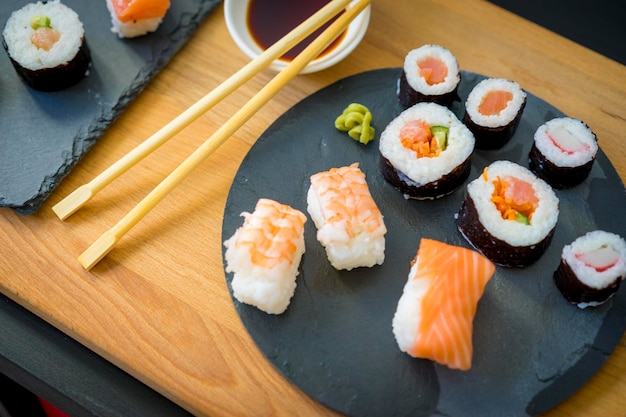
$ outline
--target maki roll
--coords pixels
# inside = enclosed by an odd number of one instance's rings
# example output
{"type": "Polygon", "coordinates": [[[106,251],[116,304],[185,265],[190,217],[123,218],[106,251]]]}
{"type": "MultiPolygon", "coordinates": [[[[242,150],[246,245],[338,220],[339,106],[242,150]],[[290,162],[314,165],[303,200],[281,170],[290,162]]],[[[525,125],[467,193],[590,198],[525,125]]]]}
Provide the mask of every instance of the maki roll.
{"type": "Polygon", "coordinates": [[[456,216],[458,229],[469,243],[495,263],[507,267],[525,267],[539,259],[551,241],[557,223],[559,212],[559,200],[550,186],[527,169],[510,161],[496,161],[484,169],[480,176],[468,184],[466,197],[459,212],[456,216]]]}
{"type": "Polygon", "coordinates": [[[465,113],[463,121],[473,133],[476,138],[476,149],[499,149],[511,139],[520,121],[527,98],[526,94],[516,82],[504,79],[494,78],[488,78],[478,83],[471,91],[465,103],[465,113]]]}
{"type": "Polygon", "coordinates": [[[549,183],[555,188],[561,189],[574,187],[586,179],[591,171],[598,150],[597,137],[584,122],[573,118],[563,117],[550,120],[538,128],[534,135],[534,141],[529,154],[529,167],[535,174],[549,183]]]}
{"type": "Polygon", "coordinates": [[[452,369],[469,370],[472,364],[473,348],[472,340],[473,322],[479,301],[483,294],[485,287],[495,272],[495,265],[482,255],[474,250],[451,245],[431,239],[422,238],[416,256],[412,262],[409,274],[392,321],[392,329],[400,350],[414,357],[430,359],[452,369]]]}
{"type": "Polygon", "coordinates": [[[581,309],[601,305],[616,293],[622,280],[626,279],[626,242],[618,235],[600,230],[596,230],[579,237],[570,244],[563,247],[560,264],[554,274],[554,280],[557,287],[567,300],[581,309]]]}
{"type": "Polygon", "coordinates": [[[468,178],[471,168],[471,155],[474,148],[474,137],[467,127],[447,108],[434,103],[418,103],[403,112],[390,122],[381,135],[379,145],[381,156],[380,163],[384,178],[404,195],[408,199],[435,199],[451,194],[468,178]]]}
{"type": "Polygon", "coordinates": [[[381,213],[371,195],[364,174],[356,164],[332,169],[312,175],[310,179],[311,185],[307,194],[307,209],[317,229],[317,239],[325,247],[328,258],[333,268],[349,270],[359,267],[369,267],[382,264],[385,258],[385,240],[384,236],[387,231],[381,213]]]}
{"type": "Polygon", "coordinates": [[[91,59],[89,49],[86,42],[83,25],[76,12],[64,5],[58,0],[40,2],[28,4],[13,13],[9,18],[3,31],[3,45],[16,71],[30,87],[43,91],[56,91],[72,86],[84,78],[87,74],[91,59]]]}
{"type": "Polygon", "coordinates": [[[304,225],[307,219],[303,213],[291,207],[269,199],[261,198],[257,202],[253,213],[241,213],[245,220],[242,226],[236,230],[232,237],[224,242],[225,250],[226,272],[234,272],[231,284],[234,297],[240,302],[252,305],[269,314],[281,314],[286,310],[295,291],[299,265],[305,249],[304,234],[304,225]]]}
{"type": "Polygon", "coordinates": [[[457,61],[454,55],[447,49],[437,45],[425,45],[409,52],[405,57],[402,74],[399,81],[397,94],[401,105],[406,108],[420,102],[433,102],[447,106],[458,98],[457,90],[461,79],[461,75],[457,61]]]}
{"type": "Polygon", "coordinates": [[[157,30],[170,6],[170,0],[106,0],[107,7],[111,16],[112,32],[117,33],[120,38],[131,38],[141,36],[157,30]]]}

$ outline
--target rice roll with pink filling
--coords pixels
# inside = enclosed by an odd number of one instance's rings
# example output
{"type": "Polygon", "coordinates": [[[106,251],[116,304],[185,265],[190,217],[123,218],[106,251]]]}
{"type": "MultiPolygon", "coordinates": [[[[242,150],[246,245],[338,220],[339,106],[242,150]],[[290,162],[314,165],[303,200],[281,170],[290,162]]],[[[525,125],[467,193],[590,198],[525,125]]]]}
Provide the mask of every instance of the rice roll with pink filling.
{"type": "Polygon", "coordinates": [[[385,235],[387,231],[382,215],[370,193],[364,174],[356,164],[332,169],[312,175],[310,179],[311,184],[307,194],[307,209],[317,229],[317,240],[324,246],[329,261],[334,268],[349,270],[359,267],[370,267],[382,264],[385,258],[385,235]]]}
{"type": "Polygon", "coordinates": [[[597,137],[585,123],[575,118],[562,117],[553,119],[540,126],[535,132],[533,145],[529,154],[529,168],[537,175],[556,188],[561,189],[574,187],[586,179],[590,173],[598,151],[597,137]]]}
{"type": "Polygon", "coordinates": [[[78,14],[58,0],[28,4],[16,11],[9,17],[2,34],[4,47],[15,70],[30,87],[43,91],[56,91],[67,88],[79,82],[87,75],[91,59],[90,51],[85,40],[85,32],[78,14]]]}
{"type": "Polygon", "coordinates": [[[567,300],[581,309],[600,305],[604,303],[617,292],[621,283],[626,277],[626,242],[617,234],[596,230],[579,237],[570,244],[563,247],[560,264],[554,274],[554,280],[557,287],[567,300]]]}
{"type": "Polygon", "coordinates": [[[420,102],[433,102],[447,106],[458,99],[458,86],[462,78],[456,58],[449,50],[438,45],[424,45],[409,52],[405,57],[402,74],[398,84],[398,97],[402,106],[406,108],[420,102]]]}
{"type": "Polygon", "coordinates": [[[559,200],[550,186],[527,169],[513,162],[501,160],[497,161],[486,167],[481,175],[468,184],[466,197],[457,216],[457,225],[459,230],[469,243],[498,265],[509,267],[525,267],[537,261],[543,254],[550,243],[557,224],[559,212],[559,200]]]}
{"type": "Polygon", "coordinates": [[[474,147],[474,137],[467,127],[446,107],[433,103],[419,103],[404,111],[388,124],[381,135],[379,145],[381,170],[385,179],[397,189],[408,199],[435,199],[451,194],[468,178],[471,168],[471,157],[474,147]]]}
{"type": "Polygon", "coordinates": [[[291,207],[269,199],[262,198],[258,200],[253,213],[243,212],[244,224],[224,243],[225,249],[226,272],[234,274],[231,284],[234,297],[240,302],[252,305],[269,314],[281,314],[286,310],[295,291],[299,265],[305,249],[304,234],[304,225],[307,219],[303,213],[291,207]]]}
{"type": "Polygon", "coordinates": [[[465,103],[465,114],[463,121],[475,136],[477,149],[499,149],[509,141],[517,128],[525,106],[527,98],[526,94],[516,82],[499,78],[488,78],[478,83],[471,91],[465,103]]]}

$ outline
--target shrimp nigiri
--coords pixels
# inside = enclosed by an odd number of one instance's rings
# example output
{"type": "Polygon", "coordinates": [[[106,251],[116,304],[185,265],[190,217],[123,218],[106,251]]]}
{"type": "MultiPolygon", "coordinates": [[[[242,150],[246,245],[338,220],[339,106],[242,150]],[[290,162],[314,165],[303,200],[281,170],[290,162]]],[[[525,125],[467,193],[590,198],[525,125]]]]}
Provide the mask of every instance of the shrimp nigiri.
{"type": "Polygon", "coordinates": [[[382,264],[384,260],[385,240],[384,236],[387,231],[382,215],[371,195],[364,174],[358,167],[358,162],[348,166],[333,169],[310,176],[311,184],[307,196],[307,209],[317,228],[317,239],[325,247],[328,258],[334,268],[350,270],[357,267],[371,267],[378,264],[382,264]]]}
{"type": "Polygon", "coordinates": [[[224,242],[225,248],[226,272],[235,272],[231,284],[234,297],[241,302],[255,306],[261,310],[271,314],[281,314],[286,310],[295,292],[299,265],[305,249],[304,236],[304,225],[307,219],[303,213],[291,207],[266,198],[260,198],[253,213],[242,213],[244,224],[236,230],[233,236],[224,242]]]}
{"type": "Polygon", "coordinates": [[[422,238],[420,244],[392,322],[393,332],[400,349],[414,357],[429,359],[454,369],[467,370],[471,368],[473,352],[472,338],[474,318],[479,300],[482,296],[486,285],[495,272],[495,265],[480,253],[470,249],[449,245],[435,240],[422,238]]]}

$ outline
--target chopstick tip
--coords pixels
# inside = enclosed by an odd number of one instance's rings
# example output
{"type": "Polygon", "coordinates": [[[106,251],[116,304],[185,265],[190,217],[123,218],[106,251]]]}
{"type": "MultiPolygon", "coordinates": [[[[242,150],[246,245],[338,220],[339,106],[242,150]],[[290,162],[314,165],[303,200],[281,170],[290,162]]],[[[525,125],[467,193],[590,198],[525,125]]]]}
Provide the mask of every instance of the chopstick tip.
{"type": "Polygon", "coordinates": [[[53,212],[62,220],[64,220],[75,212],[94,196],[92,190],[88,185],[82,185],[52,207],[53,212]]]}
{"type": "Polygon", "coordinates": [[[86,250],[78,257],[78,262],[82,265],[84,269],[89,270],[93,268],[101,259],[109,253],[119,238],[110,230],[103,234],[86,250]]]}

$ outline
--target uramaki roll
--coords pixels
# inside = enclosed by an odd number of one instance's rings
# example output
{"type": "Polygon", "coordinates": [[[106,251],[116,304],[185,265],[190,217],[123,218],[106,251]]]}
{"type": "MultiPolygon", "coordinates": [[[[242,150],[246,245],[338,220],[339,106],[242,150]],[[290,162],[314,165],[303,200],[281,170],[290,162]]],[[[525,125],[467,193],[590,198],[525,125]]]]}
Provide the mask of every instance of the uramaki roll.
{"type": "Polygon", "coordinates": [[[443,105],[448,106],[458,98],[457,90],[461,79],[461,75],[457,61],[454,55],[447,49],[437,45],[425,45],[409,52],[405,57],[402,74],[398,84],[398,97],[402,106],[406,108],[420,102],[433,102],[443,105]]]}
{"type": "Polygon", "coordinates": [[[621,282],[626,278],[626,242],[618,235],[600,230],[596,230],[579,237],[570,244],[563,247],[560,264],[554,274],[554,280],[557,287],[567,300],[581,309],[600,305],[604,303],[618,291],[621,282]]]}
{"type": "Polygon", "coordinates": [[[474,137],[464,124],[459,121],[455,114],[445,107],[434,103],[418,103],[403,112],[390,122],[381,135],[379,145],[381,156],[381,168],[384,178],[404,195],[408,199],[435,199],[452,193],[468,178],[471,167],[470,159],[474,146],[474,137]]]}
{"type": "Polygon", "coordinates": [[[480,176],[468,184],[466,197],[457,216],[457,227],[468,242],[496,264],[508,267],[525,267],[535,262],[541,257],[551,240],[557,223],[559,212],[559,200],[550,186],[527,169],[515,163],[503,160],[494,162],[486,168],[480,176]]]}
{"type": "Polygon", "coordinates": [[[463,121],[476,137],[476,149],[499,149],[511,139],[521,119],[527,98],[526,94],[516,82],[499,78],[488,78],[478,83],[469,94],[465,104],[466,110],[463,121]]]}
{"type": "Polygon", "coordinates": [[[529,154],[529,167],[534,173],[554,187],[561,189],[574,187],[586,179],[590,173],[598,151],[597,137],[585,123],[577,119],[566,117],[553,119],[540,126],[535,132],[533,145],[529,154]]]}

